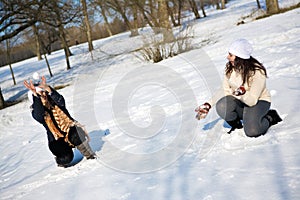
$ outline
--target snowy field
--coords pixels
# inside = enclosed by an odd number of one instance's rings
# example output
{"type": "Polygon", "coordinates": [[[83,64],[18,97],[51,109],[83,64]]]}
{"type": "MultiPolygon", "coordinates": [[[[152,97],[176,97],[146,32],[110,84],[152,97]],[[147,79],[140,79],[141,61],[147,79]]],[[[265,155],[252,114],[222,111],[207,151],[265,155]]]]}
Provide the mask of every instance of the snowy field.
{"type": "MultiPolygon", "coordinates": [[[[20,103],[0,111],[0,200],[15,199],[29,200],[38,199],[49,200],[58,199],[149,200],[222,200],[226,199],[249,200],[269,199],[278,200],[300,199],[300,155],[299,151],[300,137],[299,121],[300,113],[300,14],[300,8],[285,13],[255,21],[250,18],[257,6],[255,0],[232,0],[223,11],[207,10],[208,17],[196,21],[192,19],[194,38],[193,42],[198,48],[156,64],[144,63],[134,51],[143,45],[143,36],[130,38],[128,32],[94,42],[93,60],[87,49],[87,44],[70,47],[74,56],[70,57],[71,69],[67,71],[63,51],[55,51],[48,57],[54,76],[50,79],[45,60],[39,61],[35,57],[12,65],[18,85],[14,86],[8,66],[0,68],[0,84],[5,100],[25,99],[20,103]],[[229,135],[225,133],[230,129],[217,115],[213,108],[205,120],[199,121],[195,120],[194,108],[208,100],[213,92],[220,86],[227,55],[227,49],[231,42],[238,38],[247,38],[254,46],[253,56],[264,64],[268,73],[267,85],[272,95],[272,108],[276,109],[283,118],[283,122],[271,127],[266,135],[256,138],[247,138],[241,129],[229,135]],[[58,168],[47,146],[47,138],[44,128],[31,117],[26,91],[21,82],[30,78],[35,70],[46,76],[51,86],[69,85],[59,91],[65,98],[68,109],[73,117],[86,126],[91,138],[91,147],[97,152],[98,160],[87,160],[75,149],[74,166],[67,168],[58,168]],[[247,23],[239,26],[235,25],[242,20],[247,23]]],[[[280,7],[296,4],[299,0],[281,0],[280,7]]]]}

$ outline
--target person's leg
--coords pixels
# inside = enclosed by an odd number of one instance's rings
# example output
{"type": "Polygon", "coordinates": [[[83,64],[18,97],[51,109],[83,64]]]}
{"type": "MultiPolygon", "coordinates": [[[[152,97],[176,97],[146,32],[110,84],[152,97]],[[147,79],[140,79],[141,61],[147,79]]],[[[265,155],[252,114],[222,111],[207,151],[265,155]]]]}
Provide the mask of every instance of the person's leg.
{"type": "Polygon", "coordinates": [[[233,121],[237,119],[242,119],[243,115],[244,104],[239,100],[235,98],[232,96],[226,96],[222,98],[216,103],[216,110],[219,116],[226,121],[233,121]]]}
{"type": "Polygon", "coordinates": [[[49,143],[48,145],[50,150],[55,157],[55,159],[58,165],[61,166],[67,166],[73,160],[74,154],[72,148],[73,147],[70,147],[68,143],[65,142],[63,138],[59,138],[58,140],[55,140],[49,143]]]}
{"type": "Polygon", "coordinates": [[[94,159],[96,158],[96,154],[95,153],[91,148],[87,140],[85,141],[79,145],[75,147],[81,152],[82,155],[88,159],[94,159]]]}
{"type": "Polygon", "coordinates": [[[244,130],[246,135],[250,137],[257,137],[265,134],[270,126],[269,122],[265,117],[269,110],[270,106],[270,102],[264,101],[258,101],[258,102],[255,106],[247,107],[244,108],[243,119],[244,130]]]}
{"type": "Polygon", "coordinates": [[[243,116],[243,112],[245,104],[244,104],[239,100],[235,98],[232,96],[225,96],[218,101],[216,105],[216,110],[219,116],[223,119],[232,127],[230,131],[227,133],[230,133],[237,128],[238,129],[239,129],[243,128],[242,124],[240,120],[241,120],[243,116]]]}
{"type": "Polygon", "coordinates": [[[88,159],[93,159],[95,158],[95,154],[91,148],[85,136],[85,132],[84,131],[81,127],[75,126],[71,127],[70,127],[69,133],[68,135],[68,139],[81,153],[84,156],[88,159]]]}

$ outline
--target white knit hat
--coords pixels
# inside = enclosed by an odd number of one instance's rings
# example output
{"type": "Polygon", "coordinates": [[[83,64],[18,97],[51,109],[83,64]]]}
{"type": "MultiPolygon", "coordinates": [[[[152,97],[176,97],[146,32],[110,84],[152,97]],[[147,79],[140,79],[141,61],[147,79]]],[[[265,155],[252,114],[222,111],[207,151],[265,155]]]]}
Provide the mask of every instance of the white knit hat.
{"type": "Polygon", "coordinates": [[[252,45],[245,39],[239,39],[235,41],[234,41],[229,48],[228,52],[243,59],[249,59],[253,50],[252,45]]]}

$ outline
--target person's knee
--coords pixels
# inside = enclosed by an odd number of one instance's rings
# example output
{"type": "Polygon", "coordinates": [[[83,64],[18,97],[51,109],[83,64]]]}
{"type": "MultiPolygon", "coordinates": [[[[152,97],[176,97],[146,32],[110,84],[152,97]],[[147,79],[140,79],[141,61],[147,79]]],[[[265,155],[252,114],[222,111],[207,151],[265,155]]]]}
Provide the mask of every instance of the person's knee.
{"type": "Polygon", "coordinates": [[[234,97],[230,96],[224,96],[226,97],[222,97],[216,104],[216,111],[219,116],[224,119],[227,119],[227,117],[231,112],[235,108],[234,97]]]}
{"type": "Polygon", "coordinates": [[[224,117],[226,113],[227,107],[227,97],[224,97],[220,99],[216,104],[216,110],[219,116],[224,117]]]}
{"type": "Polygon", "coordinates": [[[68,138],[69,142],[75,146],[77,146],[81,144],[86,140],[84,131],[81,127],[77,126],[73,126],[71,127],[70,128],[68,138]]]}
{"type": "Polygon", "coordinates": [[[244,131],[246,136],[251,137],[258,137],[265,134],[265,132],[262,132],[258,127],[254,126],[250,126],[244,125],[244,131]]]}

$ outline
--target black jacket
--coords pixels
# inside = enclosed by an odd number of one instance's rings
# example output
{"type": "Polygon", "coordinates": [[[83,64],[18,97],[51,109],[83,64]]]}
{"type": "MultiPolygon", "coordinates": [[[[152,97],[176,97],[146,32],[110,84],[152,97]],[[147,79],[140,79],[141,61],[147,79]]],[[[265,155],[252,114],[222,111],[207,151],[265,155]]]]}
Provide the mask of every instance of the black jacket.
{"type": "MultiPolygon", "coordinates": [[[[44,126],[47,132],[48,141],[49,143],[55,140],[54,136],[53,135],[47,125],[44,118],[46,109],[43,105],[41,100],[40,98],[33,95],[33,103],[31,107],[32,107],[32,114],[33,118],[44,126]]],[[[48,94],[48,99],[53,105],[53,103],[59,107],[70,119],[74,120],[70,115],[67,109],[66,109],[64,97],[57,92],[57,91],[52,88],[51,89],[51,94],[48,94]]],[[[48,110],[49,114],[52,115],[52,112],[48,110]]]]}

